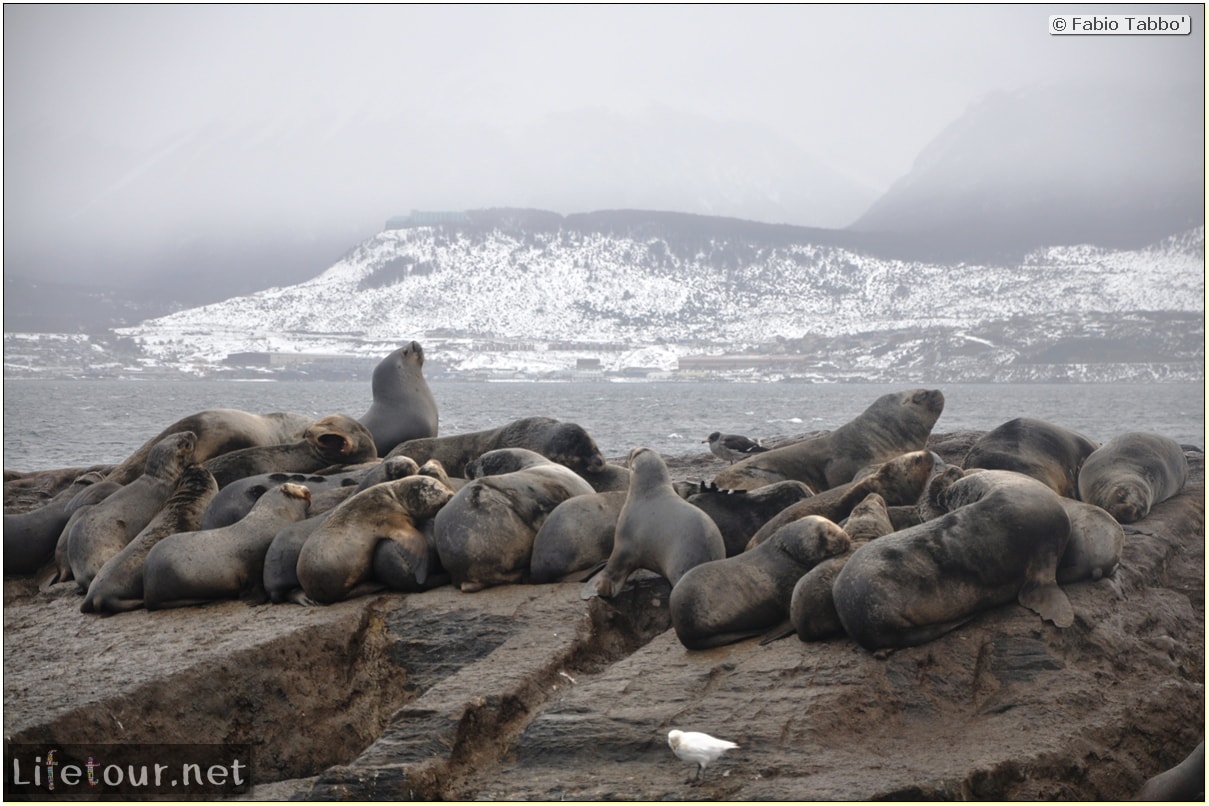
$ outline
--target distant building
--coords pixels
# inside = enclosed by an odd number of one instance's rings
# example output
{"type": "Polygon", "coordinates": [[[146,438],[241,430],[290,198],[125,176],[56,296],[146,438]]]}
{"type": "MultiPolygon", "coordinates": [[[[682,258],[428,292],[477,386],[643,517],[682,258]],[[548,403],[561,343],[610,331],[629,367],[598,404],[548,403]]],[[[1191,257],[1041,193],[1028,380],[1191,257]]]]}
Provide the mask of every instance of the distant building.
{"type": "Polygon", "coordinates": [[[469,216],[463,211],[422,211],[413,209],[409,216],[396,216],[386,220],[384,230],[403,229],[411,227],[450,224],[465,224],[470,222],[469,216]]]}
{"type": "Polygon", "coordinates": [[[578,358],[576,364],[576,369],[582,371],[600,371],[602,368],[601,360],[597,358],[578,358]]]}

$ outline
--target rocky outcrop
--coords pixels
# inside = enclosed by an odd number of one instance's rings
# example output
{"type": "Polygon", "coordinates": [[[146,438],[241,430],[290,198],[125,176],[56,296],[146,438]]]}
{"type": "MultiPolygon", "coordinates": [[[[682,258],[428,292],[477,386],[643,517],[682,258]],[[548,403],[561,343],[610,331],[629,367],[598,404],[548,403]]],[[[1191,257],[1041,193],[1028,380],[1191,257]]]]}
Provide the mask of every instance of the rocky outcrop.
{"type": "MultiPolygon", "coordinates": [[[[1204,722],[1204,455],[1188,453],[1194,476],[1184,491],[1127,528],[1122,564],[1114,577],[1065,587],[1077,615],[1072,627],[1060,631],[1020,605],[999,608],[928,644],[876,657],[846,638],[807,644],[793,636],[761,647],[757,639],[707,651],[686,651],[669,627],[667,582],[648,574],[611,601],[579,599],[580,585],[504,586],[468,595],[447,587],[419,594],[380,595],[317,608],[228,602],[164,612],[137,611],[105,619],[78,613],[79,599],[66,584],[40,594],[29,581],[5,580],[5,735],[10,742],[245,742],[252,745],[253,796],[325,799],[779,799],[1118,799],[1131,797],[1146,778],[1179,762],[1200,741],[1204,722]],[[703,731],[740,744],[709,768],[700,787],[684,783],[695,768],[673,757],[665,738],[669,728],[703,731]]],[[[724,465],[711,457],[667,460],[677,479],[707,478],[724,465]]],[[[929,446],[957,459],[976,434],[937,435],[929,446]]]]}

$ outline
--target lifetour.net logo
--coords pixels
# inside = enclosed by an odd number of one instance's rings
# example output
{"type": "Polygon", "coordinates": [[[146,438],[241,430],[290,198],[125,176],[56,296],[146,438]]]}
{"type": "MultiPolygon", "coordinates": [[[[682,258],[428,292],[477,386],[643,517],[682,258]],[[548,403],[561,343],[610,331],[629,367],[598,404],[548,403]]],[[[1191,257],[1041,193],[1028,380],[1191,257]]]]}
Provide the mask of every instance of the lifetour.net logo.
{"type": "Polygon", "coordinates": [[[4,748],[4,798],[51,800],[62,798],[104,798],[108,796],[136,797],[140,795],[215,796],[246,793],[250,787],[251,750],[249,745],[160,745],[104,744],[88,745],[48,744],[38,745],[12,744],[4,748]]]}

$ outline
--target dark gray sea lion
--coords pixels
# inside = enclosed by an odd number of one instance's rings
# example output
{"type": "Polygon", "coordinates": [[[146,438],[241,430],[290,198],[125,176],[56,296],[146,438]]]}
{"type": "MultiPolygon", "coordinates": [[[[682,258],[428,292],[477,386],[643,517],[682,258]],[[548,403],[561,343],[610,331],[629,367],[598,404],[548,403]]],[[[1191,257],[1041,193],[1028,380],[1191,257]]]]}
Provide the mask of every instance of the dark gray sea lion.
{"type": "Polygon", "coordinates": [[[213,530],[178,533],[164,538],[151,549],[144,564],[144,606],[149,610],[196,605],[222,599],[239,598],[251,604],[263,603],[267,598],[263,586],[263,570],[266,552],[277,533],[286,525],[307,518],[310,493],[305,486],[286,483],[260,497],[248,515],[236,523],[213,530]]]}
{"type": "Polygon", "coordinates": [[[465,478],[470,480],[509,473],[535,466],[549,464],[552,460],[535,451],[522,448],[502,448],[491,450],[468,462],[463,470],[465,478]]]}
{"type": "Polygon", "coordinates": [[[275,535],[266,552],[263,573],[264,588],[271,602],[280,603],[290,601],[303,605],[314,604],[305,596],[297,572],[297,561],[303,547],[310,536],[334,510],[329,511],[285,526],[275,535]]]}
{"type": "Polygon", "coordinates": [[[42,506],[28,513],[3,515],[3,571],[6,576],[32,575],[52,559],[57,541],[75,508],[70,507],[77,495],[91,486],[102,481],[103,475],[97,472],[87,472],[79,476],[42,506]]]}
{"type": "Polygon", "coordinates": [[[102,567],[90,584],[81,607],[81,612],[118,613],[143,607],[143,567],[150,550],[162,539],[174,534],[198,530],[208,503],[218,492],[218,487],[211,473],[201,466],[193,463],[182,473],[171,495],[161,510],[135,538],[102,567]]]}
{"type": "Polygon", "coordinates": [[[373,578],[384,585],[388,590],[400,592],[420,592],[451,584],[451,578],[441,565],[436,548],[434,521],[428,518],[418,525],[426,542],[428,555],[426,575],[422,580],[417,577],[416,551],[394,541],[379,541],[374,550],[372,569],[373,578]]]}
{"type": "Polygon", "coordinates": [[[276,472],[295,473],[311,473],[335,465],[353,465],[366,462],[376,458],[374,442],[369,430],[352,418],[342,414],[333,414],[312,422],[305,429],[301,440],[293,443],[254,447],[228,452],[207,461],[205,465],[214,475],[221,489],[234,481],[251,476],[276,472]]]}
{"type": "Polygon", "coordinates": [[[834,430],[818,437],[772,450],[741,461],[717,474],[715,481],[722,488],[749,489],[784,480],[800,480],[818,492],[852,481],[858,470],[866,465],[884,462],[900,454],[923,449],[934,425],[943,410],[944,398],[940,390],[917,389],[882,396],[854,419],[834,430]]]}
{"type": "Polygon", "coordinates": [[[79,590],[84,593],[102,566],[123,549],[157,514],[171,495],[181,475],[194,461],[195,436],[191,431],[166,436],[149,452],[143,474],[88,509],[73,525],[66,539],[66,555],[79,590]]]}
{"type": "Polygon", "coordinates": [[[1143,432],[1127,432],[1110,439],[1089,456],[1080,470],[1078,481],[1079,499],[1105,509],[1121,524],[1133,523],[1147,516],[1154,505],[1174,496],[1183,488],[1189,473],[1188,462],[1179,444],[1165,436],[1143,432]]]}
{"type": "Polygon", "coordinates": [[[522,448],[534,451],[583,475],[589,475],[602,470],[606,462],[595,442],[582,427],[573,423],[565,423],[546,417],[530,417],[517,420],[498,428],[449,436],[413,440],[400,444],[387,456],[406,455],[421,464],[429,459],[438,459],[450,475],[465,477],[465,465],[487,451],[503,448],[522,448]]]}
{"type": "Polygon", "coordinates": [[[687,571],[673,587],[669,602],[671,619],[678,639],[688,649],[708,649],[759,635],[788,618],[790,601],[795,585],[801,577],[825,559],[845,551],[849,544],[848,535],[833,522],[817,516],[809,516],[788,525],[754,549],[733,557],[701,564],[687,571]]]}
{"type": "Polygon", "coordinates": [[[356,488],[357,493],[377,484],[400,479],[417,474],[420,466],[412,459],[402,456],[397,456],[383,460],[363,475],[356,488]]]}
{"type": "Polygon", "coordinates": [[[338,506],[311,534],[302,548],[297,561],[297,575],[306,597],[313,602],[328,604],[380,590],[385,586],[373,577],[375,549],[380,541],[389,541],[397,547],[414,583],[408,586],[413,590],[421,590],[428,577],[430,548],[418,524],[433,517],[453,496],[452,491],[438,480],[427,476],[410,476],[396,481],[381,483],[359,493],[338,506]]]}
{"type": "Polygon", "coordinates": [[[606,598],[615,596],[633,571],[641,568],[660,574],[674,586],[688,570],[705,562],[722,559],[726,556],[726,547],[718,527],[705,512],[684,500],[675,492],[663,458],[652,449],[642,447],[631,450],[628,462],[631,473],[630,487],[618,520],[612,552],[603,570],[585,584],[581,596],[586,599],[596,595],[606,598]]]}
{"type": "Polygon", "coordinates": [[[398,444],[414,439],[436,437],[438,433],[438,407],[423,375],[424,351],[419,342],[411,341],[384,358],[375,368],[372,380],[373,401],[369,409],[359,420],[371,433],[379,456],[385,456],[398,444]]]}
{"type": "Polygon", "coordinates": [[[1060,628],[1073,624],[1073,611],[1067,596],[1056,583],[1056,568],[1069,539],[1070,523],[1059,496],[1043,483],[1011,471],[988,470],[965,476],[942,491],[939,497],[949,513],[915,527],[878,538],[858,548],[837,575],[832,589],[837,612],[847,634],[868,650],[905,647],[925,643],[965,623],[982,610],[1017,600],[1060,628]]]}
{"type": "Polygon", "coordinates": [[[1056,572],[1057,581],[1061,584],[1090,580],[1094,581],[1114,574],[1120,560],[1124,545],[1124,532],[1121,526],[1109,513],[1097,506],[1063,497],[1062,502],[1071,523],[1071,535],[1056,572]]]}
{"type": "Polygon", "coordinates": [[[820,562],[797,581],[790,596],[789,611],[790,626],[802,641],[818,640],[845,634],[835,607],[832,590],[835,578],[856,549],[868,542],[895,531],[883,498],[875,493],[871,493],[854,508],[843,527],[850,540],[849,549],[843,553],[820,562]]]}
{"type": "Polygon", "coordinates": [[[1040,420],[1025,418],[1018,418],[1007,422],[986,433],[973,444],[962,462],[963,469],[979,468],[1008,470],[1018,472],[1043,482],[1060,495],[1070,498],[1077,498],[1077,480],[1080,467],[1097,446],[1095,442],[1075,431],[1040,420]]]}
{"type": "Polygon", "coordinates": [[[325,475],[279,472],[265,473],[238,479],[226,485],[212,500],[205,511],[201,525],[195,529],[205,530],[219,528],[235,522],[246,515],[265,492],[287,482],[305,485],[311,491],[312,499],[311,511],[316,514],[326,510],[319,505],[319,496],[334,489],[352,485],[346,496],[351,495],[371,469],[364,467],[356,470],[325,475]]]}
{"type": "Polygon", "coordinates": [[[454,583],[465,592],[477,591],[490,586],[523,582],[528,574],[534,538],[548,515],[562,502],[574,496],[594,494],[591,486],[569,468],[547,460],[512,472],[475,478],[459,490],[434,518],[435,538],[440,561],[454,583]]]}
{"type": "Polygon", "coordinates": [[[748,549],[754,548],[783,526],[799,518],[809,515],[818,515],[837,523],[848,517],[852,510],[871,493],[876,493],[883,498],[887,506],[899,506],[914,505],[925,491],[929,480],[938,469],[935,455],[925,450],[917,450],[897,456],[885,462],[874,472],[856,481],[839,485],[790,506],[773,517],[758,530],[747,545],[748,549]]]}
{"type": "Polygon", "coordinates": [[[1139,801],[1165,802],[1182,801],[1204,801],[1205,785],[1205,749],[1203,739],[1184,760],[1174,767],[1147,779],[1133,800],[1139,801]]]}
{"type": "Polygon", "coordinates": [[[598,567],[608,559],[611,553],[616,525],[627,496],[626,491],[611,491],[573,497],[559,504],[545,520],[535,536],[530,562],[530,582],[541,584],[572,580],[577,573],[598,567]]]}
{"type": "Polygon", "coordinates": [[[234,409],[210,409],[190,415],[169,426],[142,446],[111,471],[107,478],[122,484],[127,484],[141,473],[151,450],[157,443],[170,434],[189,431],[197,435],[197,444],[194,453],[196,463],[201,463],[226,452],[252,447],[290,443],[300,439],[313,418],[298,414],[277,412],[265,414],[256,414],[234,409]]]}
{"type": "Polygon", "coordinates": [[[717,525],[725,543],[727,557],[733,557],[744,551],[748,543],[764,524],[788,507],[812,497],[813,493],[804,483],[796,481],[785,481],[763,486],[754,490],[723,490],[714,485],[707,487],[703,484],[700,491],[688,497],[687,501],[707,513],[717,525]]]}

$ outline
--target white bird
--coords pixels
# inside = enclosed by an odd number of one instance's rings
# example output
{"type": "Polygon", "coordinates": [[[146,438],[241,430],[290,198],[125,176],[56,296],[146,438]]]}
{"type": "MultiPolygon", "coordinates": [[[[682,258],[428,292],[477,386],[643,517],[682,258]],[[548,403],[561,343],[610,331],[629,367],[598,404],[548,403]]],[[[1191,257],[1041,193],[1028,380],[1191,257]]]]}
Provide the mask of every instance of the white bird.
{"type": "Polygon", "coordinates": [[[732,464],[738,459],[760,452],[765,452],[769,449],[745,436],[712,432],[704,442],[708,442],[710,451],[723,460],[727,460],[732,464]]]}
{"type": "Polygon", "coordinates": [[[736,743],[716,738],[701,732],[685,732],[678,730],[671,730],[668,734],[668,742],[674,754],[681,760],[696,763],[698,767],[696,777],[688,781],[692,783],[701,781],[706,766],[714,761],[726,751],[739,747],[736,743]]]}

